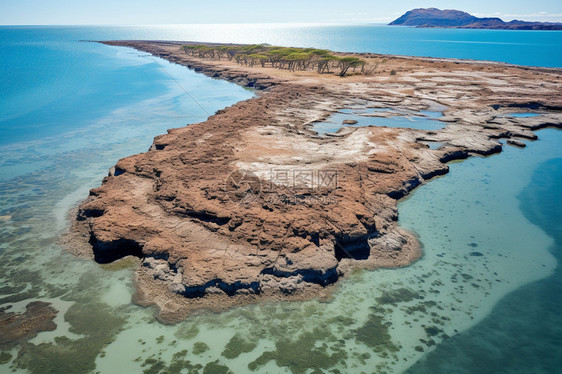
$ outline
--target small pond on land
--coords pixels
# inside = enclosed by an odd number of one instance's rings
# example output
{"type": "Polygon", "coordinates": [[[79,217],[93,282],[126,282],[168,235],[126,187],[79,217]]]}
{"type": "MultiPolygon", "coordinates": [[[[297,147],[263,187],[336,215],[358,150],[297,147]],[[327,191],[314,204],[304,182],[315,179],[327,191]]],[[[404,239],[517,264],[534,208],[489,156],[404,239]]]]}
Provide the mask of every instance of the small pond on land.
{"type": "Polygon", "coordinates": [[[337,132],[342,126],[358,127],[375,126],[398,127],[425,130],[437,130],[442,128],[446,125],[438,120],[443,114],[438,111],[421,111],[412,113],[408,112],[399,111],[389,108],[376,108],[354,109],[347,108],[341,109],[324,121],[318,122],[313,124],[312,129],[320,135],[337,132]],[[344,124],[343,121],[356,121],[356,123],[350,124],[344,124]]]}
{"type": "Polygon", "coordinates": [[[525,118],[531,117],[535,117],[541,115],[538,113],[509,113],[505,116],[508,117],[525,118]]]}

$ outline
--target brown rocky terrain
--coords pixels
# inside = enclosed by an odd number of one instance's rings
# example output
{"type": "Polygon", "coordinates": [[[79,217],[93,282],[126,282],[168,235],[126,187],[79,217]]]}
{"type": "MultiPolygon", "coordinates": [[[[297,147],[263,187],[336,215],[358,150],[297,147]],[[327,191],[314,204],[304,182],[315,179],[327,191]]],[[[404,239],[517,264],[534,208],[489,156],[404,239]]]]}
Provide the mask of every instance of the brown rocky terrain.
{"type": "MultiPolygon", "coordinates": [[[[447,162],[475,155],[486,156],[502,151],[501,138],[519,147],[522,139],[536,139],[535,130],[549,126],[562,127],[561,69],[529,68],[496,63],[360,54],[374,69],[367,75],[355,75],[345,78],[308,71],[291,72],[270,68],[244,67],[230,61],[202,60],[182,53],[177,42],[118,41],[106,44],[136,48],[211,76],[256,89],[256,97],[217,112],[205,122],[169,130],[167,134],[156,137],[150,151],[120,160],[98,188],[94,189],[79,208],[66,243],[70,249],[104,264],[132,254],[143,259],[136,276],[137,291],[134,299],[141,305],[157,305],[161,318],[170,320],[181,318],[194,309],[219,309],[264,298],[296,299],[328,294],[330,286],[355,267],[394,267],[408,265],[422,254],[416,237],[397,226],[397,201],[417,186],[448,171],[447,162]],[[311,130],[313,123],[327,118],[340,108],[388,108],[396,113],[415,114],[422,110],[443,110],[443,129],[430,131],[401,128],[344,126],[336,133],[322,136],[311,130]],[[531,110],[541,114],[533,118],[506,117],[506,113],[531,110]],[[428,142],[444,143],[438,149],[431,149],[428,142]]],[[[392,116],[389,112],[375,115],[392,116]]]]}
{"type": "Polygon", "coordinates": [[[10,310],[10,305],[6,308],[0,308],[0,331],[3,331],[0,335],[0,348],[7,349],[11,348],[19,343],[30,339],[36,336],[40,331],[52,331],[56,329],[56,325],[54,321],[58,311],[49,303],[40,301],[35,301],[27,304],[25,312],[17,313],[10,310]]]}

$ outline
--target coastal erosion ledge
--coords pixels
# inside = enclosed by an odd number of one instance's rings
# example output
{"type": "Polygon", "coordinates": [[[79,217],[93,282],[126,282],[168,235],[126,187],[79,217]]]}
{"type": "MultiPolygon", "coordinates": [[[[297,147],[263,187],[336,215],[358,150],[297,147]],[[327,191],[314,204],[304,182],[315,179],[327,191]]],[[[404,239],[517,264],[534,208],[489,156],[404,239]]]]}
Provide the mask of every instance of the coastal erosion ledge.
{"type": "Polygon", "coordinates": [[[292,72],[268,67],[242,66],[233,61],[196,58],[181,51],[180,42],[115,41],[104,44],[134,48],[211,76],[257,89],[255,97],[217,112],[204,122],[174,129],[156,137],[149,151],[120,160],[103,181],[79,207],[64,241],[69,250],[105,264],[129,255],[143,259],[135,276],[136,290],[134,301],[141,305],[155,305],[162,321],[178,321],[197,308],[218,310],[263,299],[294,300],[329,295],[333,285],[354,268],[395,267],[408,265],[422,254],[416,237],[398,226],[397,201],[429,179],[448,173],[447,162],[475,155],[487,156],[502,151],[501,138],[516,146],[524,145],[520,139],[536,140],[535,130],[546,127],[562,127],[561,69],[533,68],[491,63],[409,58],[371,54],[344,54],[362,58],[373,68],[369,73],[342,78],[309,70],[292,72]],[[386,111],[380,116],[392,116],[398,113],[414,114],[424,110],[441,110],[443,129],[428,131],[405,128],[345,126],[335,133],[321,136],[311,129],[313,124],[345,108],[367,108],[386,111]],[[509,112],[532,110],[540,115],[530,118],[511,117],[509,112]],[[437,148],[427,146],[433,142],[443,144],[437,148]]]}

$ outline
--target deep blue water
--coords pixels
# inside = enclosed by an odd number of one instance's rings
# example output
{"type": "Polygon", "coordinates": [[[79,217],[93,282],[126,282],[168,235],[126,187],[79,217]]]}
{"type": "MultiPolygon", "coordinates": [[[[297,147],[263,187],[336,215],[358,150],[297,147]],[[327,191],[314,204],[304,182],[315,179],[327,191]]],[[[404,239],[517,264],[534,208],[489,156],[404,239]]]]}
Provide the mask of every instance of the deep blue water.
{"type": "MultiPolygon", "coordinates": [[[[10,364],[39,374],[46,371],[64,372],[65,363],[76,359],[84,369],[95,362],[100,372],[139,372],[141,364],[134,358],[158,352],[158,336],[179,340],[192,324],[202,331],[186,340],[216,340],[209,357],[191,358],[204,364],[219,359],[225,337],[237,330],[264,329],[266,342],[258,350],[273,349],[277,343],[296,337],[305,327],[330,329],[321,322],[343,311],[346,317],[356,305],[355,315],[367,314],[374,299],[370,285],[359,278],[346,283],[353,292],[337,295],[333,303],[311,303],[267,306],[231,311],[218,320],[212,316],[191,320],[177,327],[159,326],[147,311],[130,305],[130,270],[111,270],[74,258],[55,244],[59,233],[64,230],[67,211],[97,185],[119,158],[146,150],[154,137],[167,129],[205,120],[214,111],[253,96],[252,92],[222,81],[211,79],[131,49],[106,46],[86,40],[134,39],[189,40],[313,46],[337,50],[493,60],[519,64],[562,67],[562,32],[391,28],[377,25],[300,27],[252,25],[203,26],[128,27],[0,27],[0,229],[0,307],[22,308],[30,300],[40,299],[52,302],[60,312],[56,332],[40,334],[34,341],[48,346],[33,346],[18,360],[16,351],[11,351],[13,362],[0,366],[0,373],[11,372],[10,364]],[[122,330],[104,324],[95,333],[75,326],[68,328],[64,313],[72,307],[81,311],[83,321],[112,320],[116,315],[133,322],[114,322],[122,330]],[[64,334],[74,339],[69,347],[53,338],[64,334]],[[100,353],[108,343],[116,348],[100,353]],[[152,339],[147,345],[139,339],[152,339]]],[[[562,272],[557,268],[552,276],[520,288],[500,301],[481,323],[439,344],[437,348],[411,369],[411,373],[555,373],[562,367],[561,313],[562,272]]],[[[509,149],[494,162],[494,173],[509,169],[512,178],[532,172],[517,168],[525,162],[534,172],[531,182],[519,195],[520,209],[527,219],[555,240],[550,252],[561,261],[562,160],[559,154],[560,135],[553,130],[543,130],[540,139],[524,150],[509,149]]],[[[499,199],[486,196],[491,160],[476,159],[457,166],[467,189],[482,188],[482,198],[474,198],[480,204],[499,199]]],[[[444,206],[452,212],[468,210],[478,217],[473,205],[455,197],[456,179],[446,175],[435,188],[453,189],[449,197],[434,193],[435,206],[444,206]]],[[[419,215],[428,214],[426,227],[421,222],[418,230],[429,232],[439,220],[439,211],[430,207],[425,213],[416,211],[409,202],[415,223],[419,215]]],[[[425,246],[448,246],[447,241],[433,234],[436,243],[428,241],[425,246]]],[[[343,338],[349,329],[336,321],[332,325],[343,338]]],[[[413,274],[425,265],[421,261],[403,271],[413,274]]],[[[385,272],[386,276],[401,279],[399,270],[385,272]]],[[[510,196],[510,182],[498,183],[510,196]]],[[[359,364],[362,360],[350,355],[350,363],[359,364]]],[[[248,367],[243,360],[229,364],[248,367]]],[[[378,272],[364,277],[378,279],[378,272]]],[[[171,356],[171,348],[162,352],[171,356]]]]}

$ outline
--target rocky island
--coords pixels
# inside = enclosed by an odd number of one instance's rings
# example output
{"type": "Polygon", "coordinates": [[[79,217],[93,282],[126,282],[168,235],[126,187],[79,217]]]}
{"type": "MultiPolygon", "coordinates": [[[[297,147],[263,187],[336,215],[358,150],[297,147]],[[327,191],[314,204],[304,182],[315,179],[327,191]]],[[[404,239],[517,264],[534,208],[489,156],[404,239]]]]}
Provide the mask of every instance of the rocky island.
{"type": "Polygon", "coordinates": [[[562,127],[562,69],[522,67],[499,63],[381,55],[318,52],[316,64],[308,65],[302,54],[313,54],[313,49],[293,51],[293,57],[276,56],[274,47],[143,41],[118,41],[105,44],[135,48],[215,78],[228,80],[255,90],[256,97],[217,112],[204,122],[169,130],[167,134],[156,137],[149,151],[119,160],[103,181],[79,207],[64,242],[71,251],[105,264],[131,255],[141,259],[135,276],[136,292],[133,300],[141,305],[156,305],[160,318],[169,321],[179,320],[195,309],[220,309],[264,299],[304,299],[328,294],[335,283],[355,268],[395,267],[408,265],[422,254],[416,237],[398,226],[397,201],[429,179],[447,173],[449,161],[501,152],[505,140],[516,147],[525,145],[520,141],[538,139],[534,131],[547,127],[562,127]],[[336,131],[322,135],[313,129],[316,124],[344,111],[363,111],[359,118],[423,117],[426,110],[442,112],[439,129],[427,130],[403,127],[359,126],[353,118],[336,131]],[[511,113],[535,111],[533,118],[519,118],[511,113]],[[321,68],[323,58],[340,63],[321,68]],[[351,64],[342,75],[342,60],[351,64]]]}
{"type": "Polygon", "coordinates": [[[496,29],[519,30],[562,30],[562,23],[544,22],[532,22],[517,20],[506,22],[499,18],[495,17],[490,17],[480,18],[459,10],[442,10],[435,8],[417,8],[409,11],[397,19],[391,22],[389,25],[394,25],[422,27],[457,28],[480,29],[496,29]]]}

